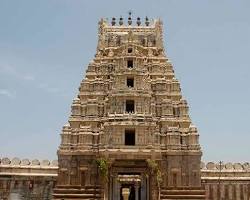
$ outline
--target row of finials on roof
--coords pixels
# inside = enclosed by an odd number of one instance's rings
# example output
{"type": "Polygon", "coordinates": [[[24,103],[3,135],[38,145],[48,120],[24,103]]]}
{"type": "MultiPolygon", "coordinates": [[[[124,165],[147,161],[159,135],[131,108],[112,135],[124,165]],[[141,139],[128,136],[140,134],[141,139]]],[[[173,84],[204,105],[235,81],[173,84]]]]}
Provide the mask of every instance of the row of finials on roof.
{"type": "MultiPolygon", "coordinates": [[[[111,23],[112,26],[115,26],[116,24],[116,19],[117,18],[113,17],[111,23]]],[[[141,19],[142,18],[138,17],[137,18],[136,24],[139,26],[141,25],[141,19]]],[[[145,17],[145,25],[148,26],[149,26],[150,23],[148,17],[145,17]]],[[[132,25],[132,19],[131,15],[129,15],[128,20],[128,25],[132,25]]],[[[124,24],[123,19],[123,17],[120,17],[119,20],[119,25],[122,26],[124,24]]]]}

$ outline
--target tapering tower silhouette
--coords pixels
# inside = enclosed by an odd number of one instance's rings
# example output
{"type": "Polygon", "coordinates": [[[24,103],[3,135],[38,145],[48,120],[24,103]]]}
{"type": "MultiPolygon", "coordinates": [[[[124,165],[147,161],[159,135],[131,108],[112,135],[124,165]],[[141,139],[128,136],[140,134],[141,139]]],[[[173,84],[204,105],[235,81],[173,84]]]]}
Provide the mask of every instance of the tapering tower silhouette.
{"type": "Polygon", "coordinates": [[[200,162],[202,152],[199,143],[197,129],[191,122],[188,112],[187,102],[182,96],[179,82],[175,77],[173,67],[164,50],[162,24],[161,20],[150,20],[146,17],[143,21],[138,17],[134,23],[130,12],[127,23],[121,16],[117,21],[114,17],[110,24],[102,18],[99,23],[97,51],[93,60],[89,63],[85,76],[80,85],[78,95],[73,101],[68,124],[64,126],[61,135],[61,143],[58,150],[59,165],[58,180],[54,193],[54,199],[103,199],[116,200],[120,199],[139,200],[174,199],[204,199],[205,195],[201,187],[200,162]]]}

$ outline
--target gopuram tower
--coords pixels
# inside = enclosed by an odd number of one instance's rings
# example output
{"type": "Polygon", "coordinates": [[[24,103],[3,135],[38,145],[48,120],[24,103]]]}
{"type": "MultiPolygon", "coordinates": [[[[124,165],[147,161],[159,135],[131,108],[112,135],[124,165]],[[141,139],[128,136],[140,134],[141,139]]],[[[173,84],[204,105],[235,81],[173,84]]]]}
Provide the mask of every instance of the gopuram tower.
{"type": "Polygon", "coordinates": [[[57,184],[53,194],[54,199],[67,200],[71,199],[130,200],[204,199],[206,194],[201,185],[200,163],[202,154],[198,139],[199,135],[196,128],[192,123],[189,116],[187,102],[182,96],[179,82],[175,77],[173,67],[164,51],[162,25],[160,20],[150,20],[146,17],[145,22],[141,22],[140,17],[133,23],[130,14],[125,24],[122,17],[116,21],[114,17],[110,23],[102,18],[99,23],[97,51],[93,60],[89,63],[85,77],[80,84],[78,96],[73,100],[68,124],[64,126],[61,135],[61,143],[58,150],[59,167],[57,184]]]}

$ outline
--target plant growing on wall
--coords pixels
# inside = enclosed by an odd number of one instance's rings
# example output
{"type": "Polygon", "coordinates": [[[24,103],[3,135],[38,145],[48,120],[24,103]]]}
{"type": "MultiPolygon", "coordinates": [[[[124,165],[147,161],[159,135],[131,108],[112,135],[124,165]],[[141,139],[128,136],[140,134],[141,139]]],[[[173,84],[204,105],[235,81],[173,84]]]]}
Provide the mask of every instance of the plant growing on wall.
{"type": "Polygon", "coordinates": [[[155,160],[147,159],[147,163],[151,171],[151,173],[155,174],[156,176],[157,185],[159,188],[163,180],[162,177],[162,173],[157,162],[155,160]]]}
{"type": "Polygon", "coordinates": [[[108,171],[109,167],[108,164],[108,160],[104,158],[98,158],[97,160],[96,158],[96,162],[98,169],[98,170],[102,178],[102,179],[104,182],[104,200],[108,199],[107,198],[107,194],[108,188],[107,189],[108,184],[105,184],[107,181],[108,183],[108,171]]]}
{"type": "Polygon", "coordinates": [[[104,158],[100,158],[96,160],[96,163],[98,167],[98,169],[102,178],[104,179],[102,180],[108,181],[108,161],[104,158]]]}
{"type": "Polygon", "coordinates": [[[162,173],[158,164],[155,160],[148,159],[146,160],[149,168],[150,168],[151,174],[154,174],[155,175],[158,189],[158,199],[160,199],[160,187],[163,180],[162,175],[162,173]]]}

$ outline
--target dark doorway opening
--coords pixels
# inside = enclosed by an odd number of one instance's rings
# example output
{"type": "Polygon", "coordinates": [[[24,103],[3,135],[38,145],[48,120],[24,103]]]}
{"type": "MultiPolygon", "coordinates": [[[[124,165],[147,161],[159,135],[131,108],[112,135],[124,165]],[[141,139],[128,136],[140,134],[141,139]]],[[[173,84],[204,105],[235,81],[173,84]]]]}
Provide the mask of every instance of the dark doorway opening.
{"type": "Polygon", "coordinates": [[[135,130],[133,129],[125,129],[125,145],[129,145],[134,146],[135,144],[135,130]]]}
{"type": "Polygon", "coordinates": [[[134,48],[130,47],[128,49],[128,53],[132,53],[133,49],[134,48]]]}
{"type": "Polygon", "coordinates": [[[127,78],[127,87],[134,87],[134,78],[127,78]]]}
{"type": "Polygon", "coordinates": [[[128,60],[127,63],[127,67],[129,68],[133,68],[133,60],[128,60]]]}
{"type": "Polygon", "coordinates": [[[134,108],[135,108],[134,104],[134,100],[126,100],[126,112],[130,113],[134,113],[134,108]]]}

